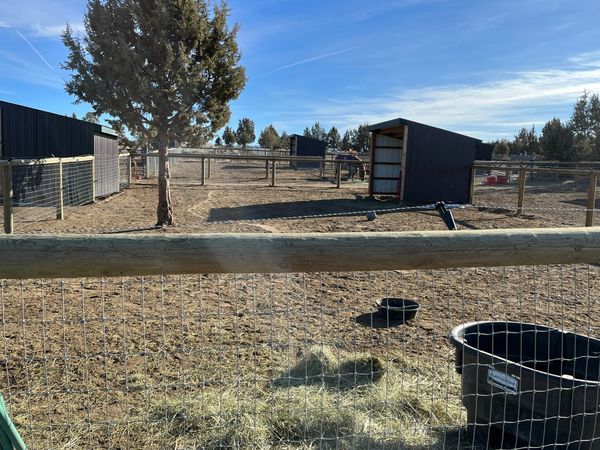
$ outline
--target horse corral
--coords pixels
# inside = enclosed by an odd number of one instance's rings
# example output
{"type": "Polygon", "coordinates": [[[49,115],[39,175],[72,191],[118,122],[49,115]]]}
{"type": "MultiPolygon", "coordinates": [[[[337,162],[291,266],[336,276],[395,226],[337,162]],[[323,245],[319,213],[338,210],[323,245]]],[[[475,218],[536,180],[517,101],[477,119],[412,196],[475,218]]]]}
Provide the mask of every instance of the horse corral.
{"type": "MultiPolygon", "coordinates": [[[[448,332],[457,325],[477,320],[508,320],[545,324],[588,335],[597,335],[599,272],[597,266],[581,264],[548,265],[545,258],[522,267],[506,253],[520,246],[514,238],[488,250],[488,267],[453,268],[452,254],[440,253],[448,269],[398,268],[392,260],[387,270],[348,270],[277,273],[227,273],[228,260],[241,260],[245,246],[241,237],[239,249],[221,253],[207,245],[195,253],[212,258],[224,273],[118,277],[98,267],[98,275],[83,279],[5,280],[1,288],[5,372],[0,385],[16,425],[32,448],[460,448],[481,446],[471,435],[461,400],[459,376],[455,373],[453,348],[447,343],[448,332]],[[376,315],[376,300],[392,297],[416,300],[422,307],[414,320],[401,325],[376,315]]],[[[118,236],[125,232],[156,239],[192,232],[281,234],[291,232],[381,232],[433,230],[452,235],[434,208],[420,210],[391,199],[368,197],[368,181],[345,179],[337,189],[335,167],[295,170],[283,161],[277,162],[275,187],[263,161],[220,160],[205,161],[204,186],[201,181],[201,160],[176,156],[171,162],[175,227],[157,230],[151,226],[155,211],[156,179],[142,179],[117,195],[90,205],[65,208],[65,219],[21,224],[17,233],[100,233],[118,236]],[[378,220],[365,217],[373,210],[378,220]]],[[[529,183],[524,213],[517,214],[517,181],[501,186],[486,186],[484,174],[476,177],[474,205],[452,210],[459,229],[530,228],[584,225],[587,183],[574,180],[540,180],[529,183]]],[[[348,256],[343,237],[326,252],[315,249],[314,260],[333,261],[340,267],[378,258],[387,246],[370,244],[366,233],[364,242],[348,256]]],[[[144,257],[123,250],[132,267],[169,257],[168,252],[144,257]]],[[[93,271],[94,261],[104,262],[105,250],[90,251],[85,265],[93,271]]],[[[63,244],[57,266],[74,264],[63,244]]],[[[285,258],[274,253],[270,265],[285,267],[285,258]]],[[[248,257],[249,271],[260,258],[248,257]]],[[[298,249],[298,243],[289,245],[290,256],[298,249]]],[[[489,238],[481,239],[478,245],[490,245],[489,238]]],[[[534,233],[522,242],[536,242],[534,233]]],[[[123,236],[135,246],[134,235],[123,236]]],[[[532,254],[528,243],[522,254],[532,254]]]]}

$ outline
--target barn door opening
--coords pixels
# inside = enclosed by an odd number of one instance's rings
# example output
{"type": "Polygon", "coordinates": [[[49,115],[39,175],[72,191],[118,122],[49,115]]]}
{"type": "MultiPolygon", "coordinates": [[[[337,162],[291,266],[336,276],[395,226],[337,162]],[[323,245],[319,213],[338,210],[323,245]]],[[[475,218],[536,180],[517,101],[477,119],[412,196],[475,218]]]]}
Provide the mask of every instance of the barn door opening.
{"type": "Polygon", "coordinates": [[[402,192],[402,167],[405,160],[404,155],[404,126],[393,135],[378,133],[374,134],[373,151],[373,166],[371,170],[372,187],[371,194],[376,195],[393,195],[401,198],[402,192]]]}

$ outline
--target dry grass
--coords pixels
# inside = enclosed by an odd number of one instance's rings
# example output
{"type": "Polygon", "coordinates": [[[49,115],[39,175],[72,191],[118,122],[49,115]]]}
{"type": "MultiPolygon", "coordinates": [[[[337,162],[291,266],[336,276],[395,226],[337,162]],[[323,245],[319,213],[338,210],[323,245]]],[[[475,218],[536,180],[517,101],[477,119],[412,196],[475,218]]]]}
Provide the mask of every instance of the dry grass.
{"type": "Polygon", "coordinates": [[[385,363],[372,355],[347,353],[328,347],[313,348],[292,367],[271,383],[260,386],[240,384],[236,387],[221,389],[210,388],[193,398],[185,399],[175,397],[153,404],[150,415],[153,425],[146,429],[146,448],[206,449],[211,448],[255,448],[300,449],[323,448],[359,449],[396,448],[456,448],[459,434],[466,420],[460,402],[459,379],[447,366],[437,367],[424,366],[415,360],[396,359],[385,363]]]}

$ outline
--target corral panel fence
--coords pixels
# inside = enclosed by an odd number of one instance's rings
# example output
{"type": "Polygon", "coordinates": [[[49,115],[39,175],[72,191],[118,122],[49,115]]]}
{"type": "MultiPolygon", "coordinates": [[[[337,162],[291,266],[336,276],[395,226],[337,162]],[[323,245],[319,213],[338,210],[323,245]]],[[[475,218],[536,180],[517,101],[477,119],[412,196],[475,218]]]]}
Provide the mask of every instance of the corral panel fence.
{"type": "Polygon", "coordinates": [[[115,173],[98,174],[95,156],[84,156],[68,158],[51,158],[35,160],[0,160],[0,180],[2,187],[0,198],[2,209],[2,219],[5,233],[9,234],[13,232],[26,230],[29,224],[47,220],[64,219],[70,208],[92,203],[99,195],[97,178],[109,179],[111,185],[117,182],[117,192],[131,184],[131,168],[129,156],[125,156],[116,161],[118,165],[99,164],[105,170],[110,165],[115,173]]]}
{"type": "Polygon", "coordinates": [[[559,217],[561,225],[576,226],[588,226],[599,225],[597,212],[600,206],[597,202],[597,186],[600,173],[600,162],[581,162],[571,163],[548,161],[525,162],[517,161],[474,161],[471,184],[472,188],[471,204],[484,210],[492,210],[540,219],[554,224],[559,217]]]}
{"type": "Polygon", "coordinates": [[[1,166],[3,186],[2,197],[4,230],[6,234],[24,227],[29,223],[52,219],[64,219],[65,207],[78,206],[92,202],[94,198],[93,173],[94,156],[88,157],[58,158],[35,160],[18,160],[14,159],[6,162],[1,166]]]}
{"type": "MultiPolygon", "coordinates": [[[[187,149],[170,149],[168,159],[173,183],[197,183],[201,185],[212,184],[226,184],[240,186],[266,186],[289,185],[320,188],[335,187],[339,188],[344,184],[362,183],[365,190],[368,185],[368,161],[311,157],[298,157],[282,156],[279,150],[272,151],[266,150],[264,156],[254,151],[232,151],[226,154],[218,154],[187,149]]],[[[146,168],[145,173],[146,179],[158,176],[158,152],[144,154],[146,168]]]]}
{"type": "Polygon", "coordinates": [[[119,164],[119,191],[130,187],[133,179],[132,158],[129,153],[121,153],[118,160],[119,164]]]}
{"type": "Polygon", "coordinates": [[[30,448],[351,448],[536,448],[597,448],[598,364],[595,339],[599,336],[600,229],[548,229],[538,230],[348,234],[105,236],[8,236],[0,238],[0,294],[2,341],[0,387],[11,417],[30,448]],[[413,299],[421,305],[415,318],[404,324],[390,316],[393,309],[379,315],[375,301],[387,298],[413,299]],[[483,321],[529,323],[536,327],[505,328],[497,343],[483,321]],[[475,321],[480,323],[459,341],[459,355],[447,339],[451,329],[475,321]],[[554,343],[550,352],[543,325],[576,333],[554,343]],[[538,350],[524,342],[537,336],[538,350]],[[479,384],[478,391],[469,390],[472,383],[479,384]]]}

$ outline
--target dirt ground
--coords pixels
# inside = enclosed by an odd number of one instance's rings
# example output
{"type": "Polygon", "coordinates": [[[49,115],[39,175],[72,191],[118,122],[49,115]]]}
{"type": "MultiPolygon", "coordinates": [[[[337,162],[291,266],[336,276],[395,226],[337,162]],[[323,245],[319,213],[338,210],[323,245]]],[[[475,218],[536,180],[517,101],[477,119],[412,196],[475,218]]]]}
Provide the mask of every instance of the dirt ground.
{"type": "MultiPolygon", "coordinates": [[[[368,181],[344,179],[340,189],[336,188],[333,173],[327,172],[325,180],[319,180],[318,169],[298,170],[282,167],[277,170],[277,187],[268,187],[270,180],[265,178],[265,167],[261,164],[220,161],[212,164],[212,177],[206,180],[206,186],[201,186],[199,178],[200,167],[198,161],[179,161],[172,168],[172,195],[176,227],[158,231],[154,230],[156,201],[156,180],[139,180],[129,189],[94,204],[66,209],[64,221],[55,221],[50,213],[47,220],[29,220],[33,212],[18,208],[15,217],[16,232],[30,233],[159,232],[180,233],[195,232],[345,232],[430,230],[447,229],[436,211],[409,212],[396,209],[408,206],[399,204],[394,199],[388,200],[368,198],[368,181]],[[378,219],[370,223],[366,218],[366,211],[378,211],[378,219]]],[[[473,207],[452,210],[459,229],[513,228],[584,226],[587,181],[541,179],[529,180],[526,191],[524,213],[516,215],[518,189],[515,177],[510,184],[492,187],[484,185],[484,176],[477,177],[473,207]]],[[[594,224],[600,224],[597,216],[594,224]]]]}
{"type": "MultiPolygon", "coordinates": [[[[0,293],[3,341],[0,387],[18,428],[33,448],[152,448],[152,435],[140,436],[140,427],[151,423],[150,413],[155,403],[237,383],[258,390],[290,368],[311,346],[327,346],[353,352],[368,352],[382,359],[391,370],[403,370],[398,360],[409,357],[426,367],[437,366],[447,372],[447,392],[454,392],[454,349],[447,343],[448,332],[455,326],[474,320],[514,320],[546,324],[598,337],[600,270],[594,266],[535,266],[537,267],[321,274],[178,276],[114,279],[2,281],[0,293]],[[422,305],[416,319],[406,325],[390,322],[375,314],[375,300],[387,297],[411,298],[422,305]]],[[[173,198],[176,226],[165,230],[152,230],[155,215],[156,181],[140,179],[131,189],[95,204],[67,210],[65,221],[17,222],[17,232],[51,233],[132,232],[147,233],[388,231],[446,229],[435,212],[380,211],[400,207],[397,203],[367,198],[367,182],[345,181],[339,190],[330,178],[319,182],[316,170],[296,171],[279,167],[277,187],[268,187],[264,167],[224,163],[215,165],[207,186],[199,186],[197,164],[180,162],[173,167],[173,198]],[[376,221],[367,221],[363,211],[380,210],[376,221]]],[[[505,209],[516,206],[515,184],[491,188],[478,184],[474,204],[490,207],[453,210],[459,229],[569,226],[583,224],[585,212],[569,210],[585,199],[585,183],[534,181],[526,192],[527,205],[543,208],[519,216],[505,209]]],[[[441,397],[424,401],[450,401],[441,397]]]]}

